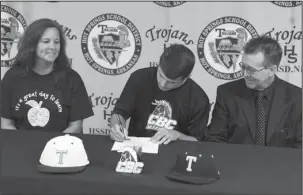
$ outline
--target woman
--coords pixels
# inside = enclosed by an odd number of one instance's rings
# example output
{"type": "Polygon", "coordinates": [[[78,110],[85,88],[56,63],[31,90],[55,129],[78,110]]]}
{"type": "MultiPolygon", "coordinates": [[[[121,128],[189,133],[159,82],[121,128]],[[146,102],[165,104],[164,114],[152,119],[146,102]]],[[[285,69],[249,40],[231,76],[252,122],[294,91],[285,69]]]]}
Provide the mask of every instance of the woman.
{"type": "Polygon", "coordinates": [[[66,44],[62,30],[58,24],[52,20],[48,19],[40,19],[35,21],[27,27],[18,45],[18,52],[15,63],[5,74],[1,83],[1,101],[2,106],[1,115],[1,129],[35,130],[52,131],[68,133],[78,133],[82,132],[82,127],[83,119],[87,118],[93,115],[92,109],[85,86],[79,74],[71,68],[65,50],[66,44]]]}

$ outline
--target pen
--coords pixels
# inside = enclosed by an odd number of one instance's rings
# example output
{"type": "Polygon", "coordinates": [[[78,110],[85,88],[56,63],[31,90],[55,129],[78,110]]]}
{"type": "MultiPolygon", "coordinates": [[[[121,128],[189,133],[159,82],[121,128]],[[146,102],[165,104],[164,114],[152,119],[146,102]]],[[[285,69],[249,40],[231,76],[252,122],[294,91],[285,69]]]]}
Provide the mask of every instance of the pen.
{"type": "Polygon", "coordinates": [[[125,134],[125,132],[121,121],[118,115],[116,115],[120,128],[120,131],[123,133],[125,140],[128,140],[125,134]]]}

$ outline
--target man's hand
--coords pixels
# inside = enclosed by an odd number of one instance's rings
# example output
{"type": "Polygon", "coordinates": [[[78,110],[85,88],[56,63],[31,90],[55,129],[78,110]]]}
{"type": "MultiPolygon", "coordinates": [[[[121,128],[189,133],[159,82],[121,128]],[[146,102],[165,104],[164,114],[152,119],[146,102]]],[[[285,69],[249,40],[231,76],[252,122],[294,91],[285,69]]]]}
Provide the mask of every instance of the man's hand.
{"type": "Polygon", "coordinates": [[[110,133],[110,138],[115,141],[120,141],[120,142],[124,141],[126,136],[127,136],[128,132],[127,131],[124,127],[121,127],[122,128],[124,128],[125,135],[120,131],[120,127],[118,124],[115,124],[112,128],[111,126],[110,133]]]}
{"type": "Polygon", "coordinates": [[[178,139],[179,139],[180,135],[180,133],[179,132],[175,130],[171,130],[163,128],[159,129],[157,133],[151,138],[151,141],[155,143],[157,142],[160,144],[158,145],[165,144],[165,145],[167,144],[178,139]]]}

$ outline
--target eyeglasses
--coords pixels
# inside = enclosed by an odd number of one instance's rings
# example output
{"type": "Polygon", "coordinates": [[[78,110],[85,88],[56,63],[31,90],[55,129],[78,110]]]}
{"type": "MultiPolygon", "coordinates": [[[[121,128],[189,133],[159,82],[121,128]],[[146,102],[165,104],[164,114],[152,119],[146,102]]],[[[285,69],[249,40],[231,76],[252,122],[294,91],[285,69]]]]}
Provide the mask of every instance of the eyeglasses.
{"type": "Polygon", "coordinates": [[[243,66],[245,65],[241,62],[240,61],[239,65],[242,71],[246,71],[247,74],[251,75],[256,74],[256,73],[261,71],[265,69],[269,69],[269,67],[264,67],[260,69],[256,69],[249,66],[243,66]]]}

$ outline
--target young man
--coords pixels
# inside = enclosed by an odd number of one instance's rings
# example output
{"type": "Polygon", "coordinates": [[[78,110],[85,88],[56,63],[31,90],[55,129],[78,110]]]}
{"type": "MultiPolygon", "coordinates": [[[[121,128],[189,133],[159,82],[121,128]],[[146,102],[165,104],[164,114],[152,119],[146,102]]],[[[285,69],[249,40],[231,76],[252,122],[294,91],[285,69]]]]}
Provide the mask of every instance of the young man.
{"type": "Polygon", "coordinates": [[[276,73],[282,57],[282,51],[281,47],[277,41],[267,36],[262,36],[255,39],[250,39],[245,46],[241,64],[240,65],[244,73],[244,78],[218,86],[217,93],[217,97],[214,109],[211,123],[209,127],[208,140],[212,141],[245,144],[254,144],[264,146],[293,147],[297,147],[301,148],[302,140],[302,89],[278,78],[275,74],[276,73]]]}
{"type": "Polygon", "coordinates": [[[143,68],[132,73],[123,90],[120,97],[115,106],[111,120],[111,127],[110,136],[113,140],[122,141],[126,138],[120,130],[121,124],[126,132],[125,121],[130,118],[129,130],[126,134],[130,136],[143,137],[151,137],[154,142],[167,144],[177,139],[195,141],[203,139],[204,132],[207,127],[210,109],[209,104],[209,99],[205,92],[191,79],[189,78],[195,63],[195,57],[192,51],[183,45],[173,44],[163,52],[160,58],[160,63],[159,67],[143,68]]]}

